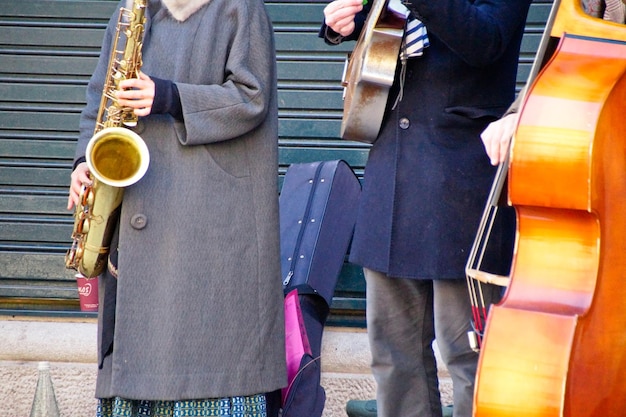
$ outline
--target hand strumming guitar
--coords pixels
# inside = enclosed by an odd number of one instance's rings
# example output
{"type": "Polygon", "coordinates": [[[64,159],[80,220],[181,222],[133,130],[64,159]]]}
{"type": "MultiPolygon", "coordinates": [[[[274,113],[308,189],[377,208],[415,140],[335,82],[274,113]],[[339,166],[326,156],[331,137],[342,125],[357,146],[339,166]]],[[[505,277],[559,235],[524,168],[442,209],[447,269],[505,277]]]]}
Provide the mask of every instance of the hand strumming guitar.
{"type": "Polygon", "coordinates": [[[354,31],[355,27],[354,16],[363,9],[363,0],[335,0],[327,5],[324,10],[325,22],[327,26],[337,33],[344,37],[349,35],[354,31]]]}

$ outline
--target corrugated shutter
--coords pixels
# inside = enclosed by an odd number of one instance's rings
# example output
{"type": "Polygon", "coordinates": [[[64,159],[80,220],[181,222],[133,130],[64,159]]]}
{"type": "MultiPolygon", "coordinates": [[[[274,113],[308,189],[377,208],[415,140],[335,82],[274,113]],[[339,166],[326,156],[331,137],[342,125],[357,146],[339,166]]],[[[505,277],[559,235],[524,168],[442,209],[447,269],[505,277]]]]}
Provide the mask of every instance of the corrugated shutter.
{"type": "MultiPolygon", "coordinates": [[[[64,255],[69,245],[73,221],[71,213],[66,210],[67,191],[80,110],[84,104],[84,91],[89,76],[96,63],[104,28],[118,1],[112,0],[0,0],[0,312],[7,314],[79,314],[75,281],[72,272],[64,268],[64,255]]],[[[281,1],[266,2],[274,25],[278,60],[280,123],[280,179],[291,163],[344,158],[360,176],[367,157],[368,146],[338,139],[342,110],[342,90],[340,82],[346,56],[353,44],[330,47],[317,37],[326,1],[281,1]]],[[[346,263],[336,291],[331,321],[363,326],[364,286],[360,269],[346,263]]],[[[520,87],[528,74],[552,1],[544,0],[533,3],[520,60],[520,87]]]]}
{"type": "Polygon", "coordinates": [[[15,2],[2,0],[0,6],[0,308],[19,311],[56,310],[59,314],[78,309],[76,285],[71,272],[64,268],[64,256],[72,226],[71,213],[66,210],[68,184],[79,113],[84,104],[85,85],[97,59],[104,26],[115,3],[100,1],[77,2],[73,1],[25,1],[15,2]]]}

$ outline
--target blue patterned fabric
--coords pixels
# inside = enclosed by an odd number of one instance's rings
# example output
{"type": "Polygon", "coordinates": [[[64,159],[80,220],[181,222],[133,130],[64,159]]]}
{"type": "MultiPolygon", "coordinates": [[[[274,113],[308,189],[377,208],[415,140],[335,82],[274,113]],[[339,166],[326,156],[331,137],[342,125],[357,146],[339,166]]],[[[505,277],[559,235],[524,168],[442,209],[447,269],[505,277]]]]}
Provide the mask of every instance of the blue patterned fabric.
{"type": "Polygon", "coordinates": [[[408,58],[420,56],[423,54],[424,49],[430,45],[425,25],[418,19],[410,17],[407,22],[405,33],[404,46],[401,58],[405,59],[408,58]]]}
{"type": "Polygon", "coordinates": [[[208,416],[243,417],[266,417],[266,398],[264,394],[250,396],[242,396],[216,399],[173,401],[163,401],[129,400],[118,397],[106,399],[99,399],[96,417],[159,417],[208,416]]]}

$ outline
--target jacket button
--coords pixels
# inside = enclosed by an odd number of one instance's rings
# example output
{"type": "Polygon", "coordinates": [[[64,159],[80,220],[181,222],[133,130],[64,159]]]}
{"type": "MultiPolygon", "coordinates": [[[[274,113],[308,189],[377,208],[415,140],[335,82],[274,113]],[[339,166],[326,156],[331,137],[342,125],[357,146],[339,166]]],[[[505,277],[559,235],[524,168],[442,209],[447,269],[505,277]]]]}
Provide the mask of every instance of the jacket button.
{"type": "Polygon", "coordinates": [[[410,122],[408,118],[404,117],[399,120],[399,127],[404,130],[408,129],[410,125],[410,122]]]}
{"type": "Polygon", "coordinates": [[[147,217],[143,214],[136,214],[132,216],[130,223],[133,228],[139,230],[144,229],[147,223],[147,217]]]}

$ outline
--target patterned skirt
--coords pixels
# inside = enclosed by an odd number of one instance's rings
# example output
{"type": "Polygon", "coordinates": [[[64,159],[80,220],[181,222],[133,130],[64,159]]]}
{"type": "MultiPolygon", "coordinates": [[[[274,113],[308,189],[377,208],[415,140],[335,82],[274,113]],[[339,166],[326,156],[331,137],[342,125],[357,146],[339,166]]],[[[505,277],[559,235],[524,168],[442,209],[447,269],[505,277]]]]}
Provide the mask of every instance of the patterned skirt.
{"type": "Polygon", "coordinates": [[[215,399],[175,401],[163,401],[129,400],[118,397],[105,399],[99,399],[97,409],[96,417],[161,417],[206,416],[247,417],[266,417],[266,398],[264,394],[249,396],[243,396],[215,399]]]}

